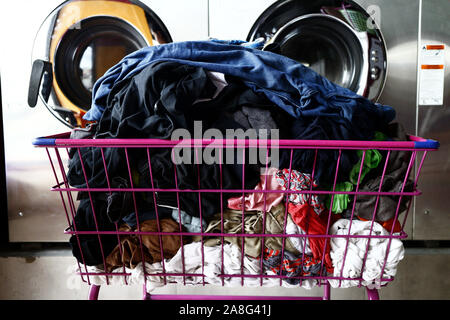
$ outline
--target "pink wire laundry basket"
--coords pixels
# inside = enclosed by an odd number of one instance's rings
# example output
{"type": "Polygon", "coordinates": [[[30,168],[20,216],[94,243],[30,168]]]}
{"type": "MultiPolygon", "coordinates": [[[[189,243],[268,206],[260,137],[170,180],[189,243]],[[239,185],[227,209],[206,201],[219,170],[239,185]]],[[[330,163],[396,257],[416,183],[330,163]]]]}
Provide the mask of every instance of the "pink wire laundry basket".
{"type": "MultiPolygon", "coordinates": [[[[404,229],[412,198],[422,193],[417,188],[418,178],[428,152],[439,149],[439,142],[409,135],[409,141],[285,140],[279,140],[276,145],[271,145],[271,140],[266,140],[267,150],[274,148],[285,149],[290,154],[289,181],[293,170],[292,157],[295,150],[310,150],[314,156],[311,179],[314,180],[318,152],[322,150],[334,150],[339,153],[334,170],[334,182],[329,190],[315,190],[312,185],[307,190],[259,190],[242,188],[238,189],[194,189],[190,190],[178,188],[175,169],[175,188],[163,189],[155,187],[150,156],[152,150],[159,148],[173,149],[180,141],[152,139],[71,139],[68,133],[34,139],[33,144],[46,150],[56,183],[50,190],[59,193],[67,220],[68,226],[64,233],[78,237],[84,235],[97,236],[101,248],[100,235],[116,235],[119,248],[121,236],[133,235],[139,238],[141,259],[144,260],[142,237],[150,235],[158,237],[161,256],[165,257],[161,237],[172,235],[180,237],[181,241],[180,249],[183,256],[183,238],[196,236],[201,238],[201,271],[203,271],[205,262],[203,238],[212,236],[221,238],[221,273],[217,276],[223,287],[226,278],[241,278],[240,285],[245,287],[245,279],[257,278],[263,286],[263,279],[277,279],[280,287],[287,276],[277,272],[270,274],[264,272],[263,263],[264,240],[270,238],[282,238],[281,257],[284,262],[286,238],[297,237],[306,244],[307,239],[317,238],[326,240],[320,260],[323,269],[326,257],[325,253],[330,244],[330,240],[340,238],[346,241],[341,269],[332,274],[320,271],[320,275],[301,274],[297,276],[301,288],[302,281],[315,279],[318,287],[323,287],[323,296],[305,296],[183,295],[149,294],[146,289],[152,277],[159,276],[167,285],[174,276],[183,279],[195,277],[202,279],[199,284],[206,285],[204,272],[193,274],[186,272],[183,259],[183,272],[171,273],[164,270],[164,257],[162,260],[162,272],[153,273],[147,269],[145,263],[141,263],[144,291],[143,299],[161,300],[182,299],[225,300],[267,299],[276,300],[300,300],[305,299],[330,300],[330,281],[337,281],[339,288],[344,281],[357,281],[360,288],[363,284],[363,274],[368,255],[370,241],[367,241],[361,272],[357,277],[344,276],[343,271],[350,241],[357,239],[373,239],[380,238],[387,241],[387,248],[382,265],[381,277],[377,282],[385,285],[394,280],[393,276],[383,277],[392,241],[396,239],[404,239],[408,236],[404,229]],[[200,232],[193,233],[182,230],[181,219],[177,222],[180,228],[178,232],[162,232],[158,212],[158,208],[155,204],[157,231],[152,232],[140,231],[135,194],[145,192],[154,197],[156,193],[172,192],[178,195],[190,192],[198,195],[200,203],[202,194],[209,193],[217,194],[221,200],[230,192],[244,196],[253,193],[264,193],[264,208],[266,208],[266,193],[281,192],[286,200],[292,194],[318,195],[331,197],[331,204],[336,194],[346,194],[352,197],[348,205],[351,210],[350,224],[345,234],[331,234],[330,229],[334,221],[334,214],[331,207],[326,209],[326,232],[322,234],[286,234],[287,205],[284,218],[284,231],[276,234],[266,232],[264,221],[262,232],[247,234],[244,229],[244,209],[242,209],[242,230],[238,233],[226,233],[223,228],[223,213],[225,208],[221,208],[221,232],[206,233],[203,226],[200,232]],[[115,231],[102,231],[97,224],[96,212],[93,211],[96,227],[93,231],[78,231],[74,219],[76,212],[76,195],[80,191],[90,196],[95,193],[127,192],[131,193],[136,213],[137,231],[120,231],[117,222],[115,231]],[[341,155],[347,150],[362,150],[361,166],[354,191],[336,191],[341,155]],[[121,148],[124,152],[130,183],[129,188],[111,188],[104,152],[108,148],[121,148]],[[378,191],[372,192],[363,191],[359,189],[364,161],[367,151],[375,149],[386,153],[379,166],[383,168],[378,191]],[[409,162],[400,192],[382,192],[382,186],[390,156],[397,151],[405,152],[409,158],[409,162]],[[100,149],[107,185],[103,188],[93,188],[89,186],[80,150],[87,147],[100,149]],[[377,207],[381,196],[395,196],[399,199],[392,219],[400,224],[400,230],[394,230],[395,222],[384,235],[376,235],[373,231],[377,207]],[[358,196],[375,197],[374,212],[370,225],[370,233],[362,235],[351,234],[352,223],[357,215],[355,204],[358,196]],[[132,172],[128,152],[136,147],[146,151],[151,188],[140,188],[133,185],[132,172]],[[224,237],[239,237],[242,269],[240,274],[228,274],[223,271],[224,237]],[[257,259],[261,267],[261,274],[247,274],[243,272],[243,264],[245,244],[244,240],[249,237],[262,239],[261,254],[257,259]],[[75,150],[74,156],[79,156],[82,166],[86,187],[76,188],[69,184],[66,172],[65,154],[75,150]],[[403,198],[408,198],[407,211],[400,212],[400,204],[403,198]],[[404,189],[408,178],[413,180],[413,190],[408,192],[404,189]]],[[[110,284],[112,277],[123,277],[126,284],[129,273],[122,267],[122,272],[103,270],[94,273],[88,270],[82,257],[81,263],[77,260],[80,278],[90,286],[89,299],[98,299],[100,285],[93,283],[91,277],[104,277],[106,284],[110,284]]],[[[215,141],[214,147],[220,146],[221,151],[228,147],[244,150],[254,146],[249,140],[241,141],[224,139],[215,141]]],[[[182,140],[183,146],[193,146],[199,150],[208,146],[212,140],[191,140],[182,140]]],[[[377,287],[366,287],[368,299],[373,300],[379,299],[377,287]]],[[[304,252],[298,264],[306,263],[304,252]]],[[[245,165],[242,165],[242,176],[245,177],[245,165]]],[[[202,211],[200,205],[199,217],[202,221],[202,211]]],[[[222,187],[222,171],[220,171],[220,184],[222,187]]],[[[106,257],[102,250],[103,266],[106,257]]],[[[197,176],[199,185],[201,176],[197,176]]],[[[178,201],[178,213],[181,205],[178,201]]]]}

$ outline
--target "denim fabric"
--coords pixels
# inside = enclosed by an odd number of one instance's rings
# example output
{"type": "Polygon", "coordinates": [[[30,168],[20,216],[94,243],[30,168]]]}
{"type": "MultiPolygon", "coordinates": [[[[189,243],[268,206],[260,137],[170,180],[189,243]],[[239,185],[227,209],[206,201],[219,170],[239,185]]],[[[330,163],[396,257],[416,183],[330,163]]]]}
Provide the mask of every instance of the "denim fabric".
{"type": "Polygon", "coordinates": [[[264,47],[265,43],[265,39],[263,38],[259,38],[251,42],[249,42],[241,40],[224,40],[213,38],[211,38],[208,40],[218,43],[233,45],[238,45],[250,48],[258,49],[262,49],[264,47]]]}
{"type": "Polygon", "coordinates": [[[120,81],[133,76],[149,65],[157,61],[171,61],[193,66],[202,67],[208,70],[222,73],[241,78],[247,86],[256,92],[264,93],[267,98],[296,118],[305,117],[326,116],[343,125],[353,126],[358,136],[360,132],[367,130],[369,136],[374,129],[391,121],[395,118],[395,110],[391,107],[373,103],[348,89],[339,86],[335,84],[294,60],[268,51],[263,51],[238,45],[232,45],[209,41],[189,41],[172,43],[148,47],[136,51],[125,57],[117,64],[110,69],[94,84],[91,109],[85,114],[84,119],[94,121],[100,119],[106,104],[107,97],[114,85],[120,81]],[[356,111],[358,120],[353,119],[356,111]]]}

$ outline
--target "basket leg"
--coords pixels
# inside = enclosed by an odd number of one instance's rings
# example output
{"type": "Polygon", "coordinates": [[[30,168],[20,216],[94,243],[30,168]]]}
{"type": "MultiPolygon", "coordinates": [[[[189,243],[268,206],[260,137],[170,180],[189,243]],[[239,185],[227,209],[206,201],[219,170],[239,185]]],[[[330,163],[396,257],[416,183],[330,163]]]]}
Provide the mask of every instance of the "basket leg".
{"type": "Polygon", "coordinates": [[[324,286],[324,291],[323,300],[330,300],[330,284],[327,282],[324,286]]]}
{"type": "Polygon", "coordinates": [[[143,286],[143,296],[142,300],[151,300],[151,295],[147,292],[145,283],[143,286]]]}
{"type": "Polygon", "coordinates": [[[88,299],[91,300],[98,300],[98,298],[100,287],[101,286],[97,285],[92,284],[90,287],[89,291],[89,295],[88,299]]]}
{"type": "Polygon", "coordinates": [[[379,296],[378,291],[377,289],[372,289],[366,288],[367,296],[368,296],[368,300],[379,300],[379,296]]]}

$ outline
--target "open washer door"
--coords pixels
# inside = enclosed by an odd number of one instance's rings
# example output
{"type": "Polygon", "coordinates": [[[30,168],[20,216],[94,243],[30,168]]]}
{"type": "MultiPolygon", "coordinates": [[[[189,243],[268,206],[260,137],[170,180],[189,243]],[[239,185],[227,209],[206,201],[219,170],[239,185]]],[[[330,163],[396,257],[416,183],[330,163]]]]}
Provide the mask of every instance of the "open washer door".
{"type": "Polygon", "coordinates": [[[38,95],[50,112],[58,119],[70,127],[85,126],[86,122],[81,118],[90,109],[92,90],[95,81],[99,78],[111,67],[117,63],[125,56],[143,47],[165,43],[172,42],[172,38],[164,24],[152,10],[139,1],[129,0],[71,0],[63,3],[54,10],[41,25],[34,42],[32,58],[34,62],[30,81],[29,96],[29,105],[34,108],[38,95]]]}
{"type": "Polygon", "coordinates": [[[271,50],[298,61],[314,70],[334,83],[351,90],[374,101],[378,99],[384,85],[386,69],[386,51],[382,36],[376,24],[366,11],[352,1],[332,0],[284,0],[276,2],[264,11],[256,21],[250,31],[247,40],[252,41],[262,37],[266,40],[265,50],[271,50]]]}

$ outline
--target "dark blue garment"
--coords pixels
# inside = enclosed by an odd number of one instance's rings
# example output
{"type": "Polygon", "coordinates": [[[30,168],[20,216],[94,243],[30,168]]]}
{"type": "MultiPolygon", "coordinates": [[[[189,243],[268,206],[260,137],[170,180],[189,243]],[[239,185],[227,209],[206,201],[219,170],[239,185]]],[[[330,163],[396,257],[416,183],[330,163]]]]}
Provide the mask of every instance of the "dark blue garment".
{"type": "Polygon", "coordinates": [[[190,41],[171,43],[143,48],[125,57],[98,79],[93,88],[93,97],[91,109],[84,117],[85,120],[99,120],[105,108],[108,95],[115,84],[124,79],[132,77],[151,64],[157,61],[171,61],[199,67],[237,77],[243,80],[246,86],[250,87],[253,91],[265,94],[269,100],[286,111],[295,118],[316,117],[328,117],[332,122],[346,126],[351,132],[350,139],[372,140],[373,131],[392,121],[395,117],[395,110],[391,107],[373,103],[367,99],[358,95],[350,90],[339,86],[335,84],[294,60],[271,52],[258,50],[237,45],[231,45],[209,41],[190,41]]]}
{"type": "Polygon", "coordinates": [[[213,38],[211,38],[208,40],[218,43],[233,45],[238,45],[250,48],[259,49],[263,49],[265,43],[265,39],[263,38],[259,38],[254,41],[250,42],[245,41],[241,40],[225,40],[213,38]]]}

